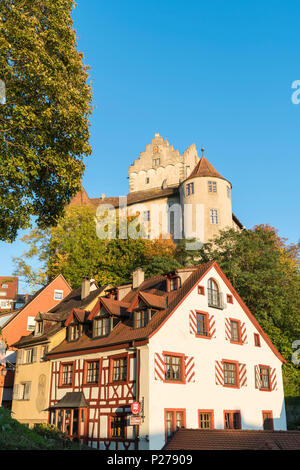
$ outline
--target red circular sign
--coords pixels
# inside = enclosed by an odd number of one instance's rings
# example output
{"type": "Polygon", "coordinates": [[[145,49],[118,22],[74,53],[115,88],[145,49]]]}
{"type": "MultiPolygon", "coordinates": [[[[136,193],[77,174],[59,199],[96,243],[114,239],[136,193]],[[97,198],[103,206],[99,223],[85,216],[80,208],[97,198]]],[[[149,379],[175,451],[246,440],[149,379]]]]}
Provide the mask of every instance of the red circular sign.
{"type": "Polygon", "coordinates": [[[133,402],[131,405],[131,412],[134,414],[139,414],[141,409],[141,406],[139,402],[133,402]]]}

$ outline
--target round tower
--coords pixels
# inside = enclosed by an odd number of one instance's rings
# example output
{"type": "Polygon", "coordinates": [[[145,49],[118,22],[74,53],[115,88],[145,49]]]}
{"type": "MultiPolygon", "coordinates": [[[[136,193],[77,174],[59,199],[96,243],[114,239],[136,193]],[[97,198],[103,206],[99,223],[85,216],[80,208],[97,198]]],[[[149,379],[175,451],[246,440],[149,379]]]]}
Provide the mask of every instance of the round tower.
{"type": "Polygon", "coordinates": [[[231,197],[231,183],[219,174],[204,156],[204,149],[202,149],[202,156],[197,165],[189,176],[180,185],[180,201],[182,209],[183,223],[183,235],[185,239],[195,238],[203,243],[205,243],[214,238],[218,234],[220,230],[233,227],[231,197]]]}

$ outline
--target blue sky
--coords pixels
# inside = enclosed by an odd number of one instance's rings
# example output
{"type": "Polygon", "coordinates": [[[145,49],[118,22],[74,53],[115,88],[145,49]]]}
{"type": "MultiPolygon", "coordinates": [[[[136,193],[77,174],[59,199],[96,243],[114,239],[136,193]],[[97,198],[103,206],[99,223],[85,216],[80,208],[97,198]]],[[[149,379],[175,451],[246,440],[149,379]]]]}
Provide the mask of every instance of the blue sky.
{"type": "MultiPolygon", "coordinates": [[[[280,235],[295,243],[299,237],[300,106],[292,103],[292,81],[300,79],[300,52],[299,48],[300,24],[300,3],[296,1],[256,0],[249,2],[233,1],[133,0],[125,1],[77,0],[78,5],[74,12],[74,24],[78,34],[78,48],[85,54],[85,63],[90,65],[95,107],[91,121],[92,156],[87,159],[83,184],[90,197],[123,195],[128,193],[128,167],[151,140],[155,132],[159,133],[181,152],[194,142],[199,150],[205,146],[207,158],[222,175],[230,180],[233,186],[232,195],[233,211],[248,229],[263,222],[278,228],[280,235]]],[[[18,241],[11,245],[0,243],[1,275],[11,275],[13,268],[11,257],[20,255],[25,247],[18,241]]]]}

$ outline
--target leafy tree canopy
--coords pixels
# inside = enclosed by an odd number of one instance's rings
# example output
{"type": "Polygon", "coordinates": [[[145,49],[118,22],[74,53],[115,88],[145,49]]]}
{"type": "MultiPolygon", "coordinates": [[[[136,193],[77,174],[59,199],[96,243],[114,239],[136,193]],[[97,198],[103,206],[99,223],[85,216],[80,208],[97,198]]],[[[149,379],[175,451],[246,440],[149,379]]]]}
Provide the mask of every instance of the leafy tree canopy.
{"type": "Polygon", "coordinates": [[[14,241],[20,228],[28,228],[33,216],[39,229],[55,225],[66,204],[79,188],[84,168],[83,158],[91,152],[89,144],[89,125],[88,118],[91,112],[91,89],[88,83],[88,68],[83,65],[83,54],[76,50],[76,37],[72,21],[71,14],[74,4],[74,0],[0,0],[0,83],[6,90],[6,100],[0,104],[0,240],[14,241]]]}

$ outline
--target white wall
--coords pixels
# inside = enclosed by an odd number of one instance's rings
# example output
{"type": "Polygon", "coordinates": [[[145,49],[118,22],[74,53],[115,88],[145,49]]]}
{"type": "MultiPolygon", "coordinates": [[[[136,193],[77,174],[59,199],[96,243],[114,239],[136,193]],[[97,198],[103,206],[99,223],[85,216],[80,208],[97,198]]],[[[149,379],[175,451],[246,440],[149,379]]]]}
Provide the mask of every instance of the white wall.
{"type": "Polygon", "coordinates": [[[215,428],[224,429],[223,410],[241,410],[242,429],[262,429],[262,410],[272,410],[275,430],[286,430],[286,423],[281,368],[281,363],[261,336],[261,347],[255,347],[253,334],[257,330],[234,298],[233,305],[229,304],[224,310],[208,307],[207,298],[207,281],[211,276],[217,280],[226,300],[226,294],[230,292],[214,268],[197,284],[205,286],[205,296],[198,294],[197,285],[193,290],[156,334],[149,341],[149,419],[150,449],[160,449],[165,442],[164,408],[186,408],[186,427],[191,428],[198,428],[198,409],[213,409],[215,428]],[[154,354],[166,351],[181,353],[195,358],[195,382],[184,384],[163,383],[154,379],[154,354]],[[234,360],[247,365],[247,386],[239,389],[234,389],[215,384],[215,361],[223,359],[234,360]],[[189,321],[189,312],[196,309],[214,314],[216,325],[216,337],[211,339],[198,338],[190,334],[189,321]],[[277,376],[277,391],[266,392],[255,389],[254,365],[263,364],[276,368],[277,376]],[[242,320],[246,323],[247,335],[247,344],[240,345],[231,343],[225,339],[225,317],[229,317],[242,320]]]}

